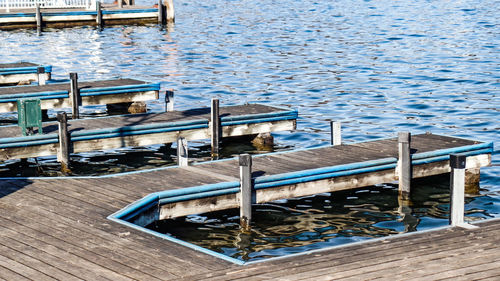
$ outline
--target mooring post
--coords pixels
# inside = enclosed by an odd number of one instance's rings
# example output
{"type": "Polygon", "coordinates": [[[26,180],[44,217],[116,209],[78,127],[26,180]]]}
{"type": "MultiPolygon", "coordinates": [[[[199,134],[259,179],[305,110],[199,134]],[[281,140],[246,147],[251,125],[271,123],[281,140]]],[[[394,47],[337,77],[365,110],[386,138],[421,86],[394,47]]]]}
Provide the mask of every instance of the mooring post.
{"type": "Polygon", "coordinates": [[[341,122],[339,122],[331,121],[330,124],[331,132],[331,136],[330,141],[331,145],[335,146],[337,145],[341,145],[342,140],[341,139],[341,122]]]}
{"type": "Polygon", "coordinates": [[[165,0],[166,14],[166,21],[169,22],[175,22],[175,13],[173,0],[165,0]]]}
{"type": "Polygon", "coordinates": [[[219,108],[219,100],[215,98],[214,97],[211,101],[211,121],[210,125],[211,133],[211,154],[212,158],[217,159],[219,155],[219,148],[221,133],[221,126],[219,108]]]}
{"type": "Polygon", "coordinates": [[[174,93],[173,89],[168,89],[170,90],[166,90],[165,94],[166,112],[174,111],[174,93]]]}
{"type": "Polygon", "coordinates": [[[70,98],[72,106],[72,118],[75,119],[79,119],[79,111],[80,99],[80,95],[78,87],[78,77],[77,73],[70,73],[71,86],[70,93],[70,98]]]}
{"type": "Polygon", "coordinates": [[[46,83],[45,71],[45,67],[37,67],[37,76],[38,84],[41,85],[45,85],[46,83]]]}
{"type": "Polygon", "coordinates": [[[96,5],[97,14],[96,19],[97,25],[100,31],[103,27],[103,18],[101,2],[97,0],[96,5]]]}
{"type": "Polygon", "coordinates": [[[187,140],[183,137],[179,137],[177,140],[177,158],[178,166],[183,167],[187,166],[189,165],[188,160],[188,145],[187,140]]]}
{"type": "Polygon", "coordinates": [[[40,4],[38,3],[36,3],[35,14],[36,23],[37,29],[37,33],[41,33],[42,31],[42,17],[40,8],[40,4]]]}
{"type": "Polygon", "coordinates": [[[248,154],[242,154],[239,156],[240,176],[240,224],[243,231],[249,231],[252,218],[252,193],[253,189],[251,172],[252,174],[252,157],[248,154]]]}
{"type": "Polygon", "coordinates": [[[460,225],[464,223],[464,208],[465,200],[464,202],[465,192],[465,176],[466,156],[458,154],[450,154],[450,166],[451,170],[450,177],[450,214],[449,221],[452,226],[460,225]]]}
{"type": "Polygon", "coordinates": [[[66,112],[60,112],[57,114],[58,126],[59,146],[59,150],[57,156],[59,162],[61,162],[61,170],[65,173],[69,171],[70,163],[70,142],[71,142],[67,124],[67,117],[66,112]]]}
{"type": "Polygon", "coordinates": [[[158,0],[158,24],[163,25],[165,25],[166,22],[165,7],[163,3],[163,0],[158,0]]]}
{"type": "Polygon", "coordinates": [[[411,152],[410,148],[411,144],[411,134],[408,132],[398,132],[398,145],[399,157],[398,164],[399,170],[398,174],[399,180],[399,192],[404,199],[408,199],[410,195],[411,181],[412,177],[411,152]]]}

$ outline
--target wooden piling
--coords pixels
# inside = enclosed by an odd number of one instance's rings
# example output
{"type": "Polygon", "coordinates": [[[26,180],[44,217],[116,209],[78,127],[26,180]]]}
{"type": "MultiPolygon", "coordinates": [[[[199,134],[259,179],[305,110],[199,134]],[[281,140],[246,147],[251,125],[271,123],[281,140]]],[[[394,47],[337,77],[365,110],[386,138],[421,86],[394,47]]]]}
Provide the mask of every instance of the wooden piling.
{"type": "Polygon", "coordinates": [[[219,109],[219,100],[214,98],[213,98],[211,102],[211,120],[210,124],[211,134],[211,154],[212,158],[217,159],[219,155],[219,148],[221,133],[221,125],[219,109]]]}
{"type": "Polygon", "coordinates": [[[398,150],[399,154],[398,165],[399,193],[404,199],[409,198],[410,194],[410,190],[412,174],[411,155],[410,147],[411,145],[411,134],[408,132],[398,132],[398,150]]]}
{"type": "Polygon", "coordinates": [[[251,177],[252,169],[252,157],[248,154],[242,154],[239,156],[240,176],[240,223],[242,231],[249,231],[252,218],[252,188],[253,190],[252,181],[252,175],[251,177]]]}
{"type": "Polygon", "coordinates": [[[462,225],[464,222],[464,211],[465,181],[465,174],[466,156],[458,154],[451,154],[450,157],[450,165],[451,169],[450,178],[450,215],[449,219],[450,225],[455,226],[462,225]]]}
{"type": "Polygon", "coordinates": [[[465,174],[465,193],[467,194],[471,194],[478,195],[480,191],[480,169],[478,168],[474,168],[470,169],[466,169],[465,174]]]}
{"type": "Polygon", "coordinates": [[[163,0],[158,0],[158,24],[163,25],[167,24],[166,23],[166,18],[165,7],[163,3],[163,0]]]}
{"type": "Polygon", "coordinates": [[[70,83],[71,87],[70,92],[70,96],[72,107],[72,118],[75,119],[79,119],[79,111],[80,99],[80,95],[78,87],[78,77],[77,73],[70,73],[70,78],[71,82],[70,83]]]}
{"type": "Polygon", "coordinates": [[[58,160],[61,164],[61,170],[64,174],[70,172],[70,144],[71,142],[67,124],[67,117],[66,112],[61,112],[57,114],[58,126],[59,143],[58,160]]]}
{"type": "Polygon", "coordinates": [[[38,84],[41,85],[46,85],[45,70],[45,68],[43,67],[37,67],[37,76],[38,84]]]}
{"type": "Polygon", "coordinates": [[[341,122],[339,122],[331,121],[330,124],[331,132],[331,136],[330,141],[331,145],[341,145],[341,122]]]}
{"type": "Polygon", "coordinates": [[[41,33],[42,31],[42,17],[40,8],[40,4],[38,3],[36,3],[35,14],[36,23],[37,29],[37,33],[41,33]]]}
{"type": "Polygon", "coordinates": [[[103,18],[101,2],[99,1],[97,1],[96,4],[97,13],[96,20],[98,28],[101,29],[103,28],[103,18]]]}
{"type": "Polygon", "coordinates": [[[187,140],[183,137],[179,137],[177,140],[177,158],[178,166],[184,167],[189,165],[188,162],[188,145],[187,140]]]}
{"type": "Polygon", "coordinates": [[[174,111],[174,91],[171,89],[167,90],[166,89],[165,96],[166,112],[174,111]]]}
{"type": "Polygon", "coordinates": [[[169,22],[175,22],[175,13],[173,0],[165,0],[166,14],[166,21],[169,22]]]}

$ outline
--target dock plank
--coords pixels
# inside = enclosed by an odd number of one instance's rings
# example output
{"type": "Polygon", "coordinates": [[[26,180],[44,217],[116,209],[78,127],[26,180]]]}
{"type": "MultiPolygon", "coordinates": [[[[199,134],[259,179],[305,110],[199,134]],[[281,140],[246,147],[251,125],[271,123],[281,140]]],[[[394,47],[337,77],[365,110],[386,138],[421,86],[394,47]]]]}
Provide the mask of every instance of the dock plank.
{"type": "MultiPolygon", "coordinates": [[[[73,275],[61,270],[57,267],[46,263],[45,261],[41,261],[33,257],[28,255],[23,251],[17,251],[0,244],[0,256],[5,259],[9,259],[18,261],[23,264],[29,264],[29,266],[35,270],[40,271],[41,273],[46,275],[57,280],[84,280],[73,275]]],[[[10,239],[9,244],[16,243],[10,239]]]]}
{"type": "MultiPolygon", "coordinates": [[[[11,259],[1,258],[0,259],[0,266],[5,267],[14,272],[18,274],[31,280],[58,280],[56,279],[46,275],[43,273],[16,261],[11,259]]],[[[4,257],[1,254],[0,257],[4,257]]]]}
{"type": "MultiPolygon", "coordinates": [[[[131,232],[132,229],[114,226],[110,226],[110,222],[106,218],[106,214],[110,214],[112,212],[106,212],[103,214],[93,209],[86,208],[82,206],[77,208],[70,202],[73,200],[67,200],[63,197],[59,198],[55,198],[40,196],[30,196],[28,200],[23,200],[23,205],[32,205],[36,207],[37,203],[47,205],[47,207],[37,206],[33,211],[40,212],[40,208],[48,208],[52,212],[52,216],[56,222],[62,216],[74,219],[74,223],[83,222],[93,228],[87,228],[87,231],[91,231],[95,234],[93,227],[100,227],[99,233],[102,234],[102,231],[114,234],[118,237],[131,232]],[[58,214],[56,210],[64,210],[63,213],[58,214]],[[37,198],[35,199],[31,200],[31,198],[37,198]],[[69,203],[65,201],[70,201],[69,203]]],[[[191,255],[197,256],[196,260],[203,261],[207,259],[199,259],[200,253],[194,252],[188,254],[183,251],[184,247],[170,243],[162,239],[156,238],[161,242],[162,246],[156,245],[150,245],[155,249],[160,249],[167,250],[172,253],[177,253],[173,255],[171,253],[168,259],[175,259],[175,258],[179,252],[179,257],[187,258],[191,255]]],[[[181,274],[184,272],[184,268],[182,267],[175,270],[175,266],[169,266],[169,271],[173,267],[176,274],[181,274]]],[[[195,267],[201,270],[207,270],[199,264],[195,267]]],[[[134,242],[138,242],[143,243],[142,238],[134,242]]],[[[130,255],[136,255],[134,250],[130,255]]],[[[192,272],[198,271],[198,269],[190,271],[192,272]]],[[[37,189],[43,188],[40,185],[37,189]]],[[[47,192],[43,192],[40,194],[44,194],[47,192]]],[[[156,258],[151,260],[157,260],[156,258]]]]}
{"type": "Polygon", "coordinates": [[[22,281],[27,280],[31,280],[24,276],[11,270],[8,266],[7,264],[7,267],[0,265],[0,279],[5,280],[18,280],[22,281]]]}
{"type": "Polygon", "coordinates": [[[176,277],[176,276],[150,264],[145,263],[143,260],[138,259],[136,255],[131,251],[114,251],[114,247],[109,245],[113,242],[101,239],[97,239],[90,234],[78,230],[70,225],[61,224],[59,220],[55,220],[54,217],[37,216],[28,218],[29,211],[23,218],[17,221],[26,225],[32,225],[36,220],[37,224],[37,228],[36,231],[42,233],[49,234],[55,239],[62,241],[71,246],[65,246],[66,249],[75,249],[75,251],[81,251],[78,247],[86,249],[90,255],[100,256],[108,260],[115,261],[121,264],[127,264],[127,267],[130,267],[137,271],[146,278],[153,278],[164,279],[176,277]],[[53,228],[54,220],[60,225],[57,229],[53,228]]]}

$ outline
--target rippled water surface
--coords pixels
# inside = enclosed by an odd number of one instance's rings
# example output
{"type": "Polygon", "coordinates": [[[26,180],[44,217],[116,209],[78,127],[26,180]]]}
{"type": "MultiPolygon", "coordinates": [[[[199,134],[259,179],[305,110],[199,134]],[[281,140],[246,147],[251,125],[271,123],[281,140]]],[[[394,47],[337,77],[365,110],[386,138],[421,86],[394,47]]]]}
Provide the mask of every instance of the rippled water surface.
{"type": "MultiPolygon", "coordinates": [[[[154,223],[147,227],[152,230],[169,235],[242,261],[254,261],[349,243],[385,236],[434,228],[448,225],[449,209],[449,183],[447,177],[440,176],[416,181],[412,186],[414,190],[411,201],[398,200],[398,187],[390,185],[382,185],[341,192],[319,194],[314,196],[278,201],[254,206],[252,229],[248,232],[241,232],[239,225],[239,209],[235,209],[203,214],[193,215],[173,220],[165,220],[154,223]]],[[[468,196],[466,200],[467,206],[465,213],[467,222],[490,218],[499,202],[498,198],[489,198],[468,196]],[[486,205],[484,201],[490,201],[486,205]]]]}
{"type": "MultiPolygon", "coordinates": [[[[100,32],[91,27],[46,30],[41,37],[31,30],[0,31],[0,62],[29,61],[53,65],[54,79],[65,79],[68,72],[78,72],[80,77],[87,80],[126,77],[162,82],[162,87],[175,89],[177,109],[184,109],[208,105],[211,98],[218,97],[224,105],[254,102],[297,108],[300,114],[297,131],[276,134],[275,150],[310,147],[325,144],[329,141],[328,121],[337,120],[343,123],[343,139],[346,143],[396,135],[398,131],[429,132],[495,142],[496,151],[493,157],[493,166],[481,170],[481,195],[469,198],[468,206],[487,211],[485,217],[500,216],[500,158],[498,154],[499,139],[500,33],[497,0],[432,1],[307,1],[288,0],[280,1],[195,1],[176,1],[176,24],[160,31],[156,25],[109,27],[100,32]]],[[[171,157],[158,146],[117,151],[77,155],[76,174],[95,174],[169,165],[173,163],[171,157]]],[[[54,158],[41,158],[37,164],[50,173],[58,169],[54,158]]],[[[194,156],[206,160],[206,142],[194,143],[194,156]]],[[[12,167],[20,175],[23,170],[20,163],[13,161],[3,166],[4,171],[12,167]]],[[[226,150],[226,156],[255,149],[245,146],[226,150]]],[[[149,104],[151,111],[162,111],[164,104],[156,101],[149,104]]],[[[103,114],[103,107],[94,107],[86,110],[86,114],[103,114]]]]}

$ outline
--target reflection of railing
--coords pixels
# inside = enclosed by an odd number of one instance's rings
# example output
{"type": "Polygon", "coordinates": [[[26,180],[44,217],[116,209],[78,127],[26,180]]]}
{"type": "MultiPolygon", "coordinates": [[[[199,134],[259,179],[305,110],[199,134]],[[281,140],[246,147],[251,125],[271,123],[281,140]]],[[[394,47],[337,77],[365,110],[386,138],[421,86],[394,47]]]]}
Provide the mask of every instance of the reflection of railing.
{"type": "Polygon", "coordinates": [[[0,9],[6,9],[8,13],[12,9],[24,9],[35,8],[38,3],[41,8],[83,8],[88,9],[95,8],[95,4],[96,0],[0,0],[0,9]]]}

